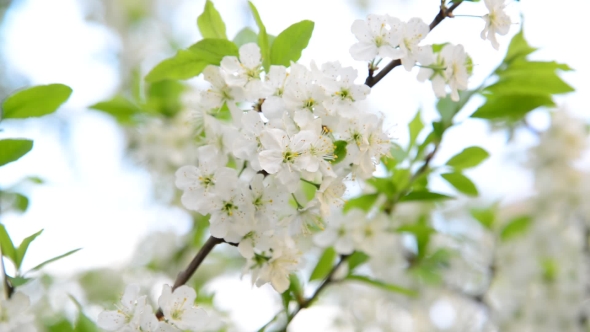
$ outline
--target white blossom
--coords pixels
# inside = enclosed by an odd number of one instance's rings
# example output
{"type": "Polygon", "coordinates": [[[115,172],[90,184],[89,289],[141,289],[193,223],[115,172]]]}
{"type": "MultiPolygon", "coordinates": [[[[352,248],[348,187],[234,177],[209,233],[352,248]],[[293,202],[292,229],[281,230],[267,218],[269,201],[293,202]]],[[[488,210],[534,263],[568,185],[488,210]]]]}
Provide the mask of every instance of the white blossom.
{"type": "Polygon", "coordinates": [[[499,44],[496,38],[496,34],[503,35],[507,34],[512,23],[510,18],[504,10],[505,6],[505,0],[484,0],[484,2],[489,12],[489,13],[482,17],[486,24],[481,33],[481,38],[485,40],[490,40],[493,46],[497,51],[499,48],[499,44]]]}

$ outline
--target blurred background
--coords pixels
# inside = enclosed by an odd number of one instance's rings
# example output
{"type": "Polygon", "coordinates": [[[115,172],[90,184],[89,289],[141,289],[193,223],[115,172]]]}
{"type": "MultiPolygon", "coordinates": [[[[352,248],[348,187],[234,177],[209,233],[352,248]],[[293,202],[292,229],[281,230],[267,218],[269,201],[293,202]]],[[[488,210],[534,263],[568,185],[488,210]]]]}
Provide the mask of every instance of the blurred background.
{"type": "MultiPolygon", "coordinates": [[[[0,124],[0,137],[22,137],[35,139],[35,149],[21,160],[0,168],[0,188],[16,188],[27,196],[30,202],[26,212],[4,211],[0,218],[16,242],[41,229],[46,229],[29,251],[23,265],[25,270],[44,260],[81,246],[83,250],[46,268],[45,272],[53,277],[50,300],[52,308],[68,305],[67,294],[85,298],[92,303],[115,302],[118,294],[112,291],[103,299],[103,288],[123,289],[124,282],[153,278],[143,286],[154,287],[154,294],[180,270],[184,257],[192,256],[201,243],[204,230],[197,227],[199,217],[192,216],[177,204],[172,175],[178,166],[191,161],[191,148],[182,146],[183,132],[168,133],[162,123],[181,120],[165,118],[128,128],[109,115],[88,108],[121,93],[129,95],[153,65],[201,39],[195,22],[205,6],[203,0],[0,0],[0,95],[2,99],[19,88],[38,84],[63,83],[73,88],[72,97],[58,112],[50,116],[22,121],[5,121],[0,124]],[[31,176],[42,178],[42,185],[22,180],[31,176]],[[193,249],[184,247],[187,241],[194,241],[193,249]],[[180,147],[171,153],[167,144],[180,147]],[[170,141],[162,143],[160,137],[170,137],[170,141]],[[117,271],[126,271],[122,279],[117,271]]],[[[469,87],[476,87],[494,70],[503,57],[511,37],[518,32],[520,22],[530,44],[541,49],[532,56],[540,60],[553,60],[567,64],[575,70],[561,75],[577,91],[557,98],[558,104],[586,124],[590,118],[586,96],[590,95],[590,64],[582,47],[582,29],[588,7],[583,1],[509,0],[508,11],[515,23],[509,34],[499,38],[501,49],[496,51],[479,36],[484,24],[481,18],[461,17],[446,20],[427,37],[425,44],[448,42],[464,45],[475,64],[469,87]]],[[[482,194],[474,204],[488,205],[495,202],[506,207],[517,206],[535,194],[532,172],[525,167],[527,150],[538,143],[537,131],[546,130],[551,118],[545,110],[534,111],[526,117],[530,129],[520,128],[509,135],[506,130],[496,130],[483,121],[467,117],[484,99],[474,98],[457,120],[462,123],[449,131],[434,163],[444,161],[467,146],[480,145],[492,155],[482,166],[468,172],[482,194]]],[[[306,19],[316,22],[312,38],[300,61],[305,64],[339,60],[343,65],[358,68],[360,83],[366,75],[366,64],[354,61],[347,50],[356,40],[349,30],[352,22],[370,13],[387,14],[406,20],[418,16],[428,23],[437,14],[440,0],[254,1],[270,34],[277,34],[291,24],[306,19]]],[[[280,297],[268,286],[251,288],[249,278],[240,278],[241,262],[231,248],[223,248],[199,273],[203,288],[198,297],[216,293],[210,300],[222,316],[230,317],[237,330],[252,331],[265,324],[280,308],[280,297]]],[[[407,124],[420,108],[426,123],[438,116],[434,108],[436,100],[429,84],[416,81],[417,68],[411,72],[397,68],[371,91],[370,107],[387,115],[386,127],[401,146],[407,143],[407,124]]],[[[225,0],[213,2],[225,21],[230,39],[246,25],[256,29],[246,1],[225,0]]],[[[302,313],[293,324],[293,331],[324,331],[337,311],[331,305],[322,305],[302,313]]],[[[463,3],[455,14],[485,15],[485,7],[476,3],[463,3]]],[[[191,110],[190,92],[177,99],[179,109],[191,110]]],[[[190,90],[203,85],[201,78],[194,78],[181,88],[190,90]]],[[[30,295],[48,284],[42,281],[27,285],[30,295]]],[[[432,184],[439,192],[453,192],[447,184],[439,181],[432,184]]],[[[588,169],[589,160],[587,152],[577,163],[577,167],[588,169]]],[[[100,311],[100,306],[90,305],[87,314],[93,319],[100,311]]],[[[454,205],[466,205],[464,199],[454,205]]]]}

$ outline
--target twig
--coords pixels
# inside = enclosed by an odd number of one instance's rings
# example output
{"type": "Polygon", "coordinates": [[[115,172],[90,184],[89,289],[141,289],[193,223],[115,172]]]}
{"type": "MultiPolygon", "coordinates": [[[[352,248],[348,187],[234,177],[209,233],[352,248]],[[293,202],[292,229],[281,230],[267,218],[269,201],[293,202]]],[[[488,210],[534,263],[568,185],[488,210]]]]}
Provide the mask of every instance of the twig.
{"type": "MultiPolygon", "coordinates": [[[[173,286],[172,291],[179,287],[183,285],[188,281],[211,251],[217,244],[225,242],[224,240],[210,236],[203,246],[196,255],[185,270],[179,273],[173,286]]],[[[163,317],[163,313],[161,309],[158,309],[156,316],[159,320],[163,317]]]]}
{"type": "MultiPolygon", "coordinates": [[[[397,59],[398,60],[393,60],[385,67],[373,76],[373,72],[369,72],[369,74],[364,84],[372,88],[375,85],[383,78],[394,68],[401,65],[401,60],[397,59]]],[[[429,27],[431,31],[447,17],[453,17],[453,11],[461,4],[463,0],[458,0],[460,1],[454,2],[448,9],[441,5],[440,11],[430,24],[429,27]]]]}
{"type": "Polygon", "coordinates": [[[287,318],[287,322],[284,330],[285,332],[287,327],[293,318],[298,314],[300,310],[308,307],[316,300],[319,295],[333,280],[334,275],[342,264],[347,261],[350,255],[341,255],[339,260],[337,264],[333,266],[329,273],[322,283],[315,291],[310,297],[298,304],[296,308],[287,318]]]}

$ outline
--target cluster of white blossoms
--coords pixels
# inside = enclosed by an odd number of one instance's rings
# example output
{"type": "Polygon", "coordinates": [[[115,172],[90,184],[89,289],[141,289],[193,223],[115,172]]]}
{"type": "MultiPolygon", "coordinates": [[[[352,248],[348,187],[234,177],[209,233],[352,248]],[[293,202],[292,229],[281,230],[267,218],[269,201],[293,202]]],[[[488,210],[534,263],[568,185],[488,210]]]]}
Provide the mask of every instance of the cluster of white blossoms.
{"type": "MultiPolygon", "coordinates": [[[[451,91],[451,98],[454,102],[459,100],[458,90],[467,90],[467,82],[472,64],[462,45],[445,44],[442,48],[431,45],[419,45],[430,31],[430,27],[419,18],[413,18],[406,22],[388,15],[380,15],[370,14],[365,21],[357,19],[353,24],[351,30],[358,40],[350,49],[350,53],[355,60],[371,62],[375,64],[386,57],[392,60],[399,60],[405,69],[409,72],[418,63],[421,68],[417,79],[422,82],[428,79],[431,81],[436,96],[440,98],[447,96],[446,87],[448,85],[451,91]]],[[[504,0],[484,0],[489,13],[481,17],[487,22],[481,34],[482,39],[489,39],[496,50],[499,46],[495,34],[506,35],[509,30],[511,23],[510,17],[506,14],[504,0]]]]}
{"type": "Polygon", "coordinates": [[[5,332],[36,332],[37,330],[34,323],[34,315],[28,312],[30,305],[30,301],[28,296],[20,292],[16,292],[8,299],[0,300],[0,331],[5,332]]]}
{"type": "Polygon", "coordinates": [[[157,318],[152,306],[148,303],[146,295],[140,295],[140,287],[135,284],[131,284],[126,287],[120,303],[115,311],[104,311],[99,314],[97,324],[103,329],[109,331],[125,332],[132,331],[155,332],[194,331],[200,331],[207,327],[210,320],[206,312],[203,310],[194,306],[196,295],[195,290],[187,286],[181,286],[173,291],[169,285],[164,285],[161,295],[158,300],[158,304],[163,314],[162,319],[157,318]]]}
{"type": "Polygon", "coordinates": [[[298,244],[300,237],[324,228],[324,218],[328,216],[333,208],[342,205],[346,179],[365,179],[371,177],[382,156],[389,153],[391,146],[390,139],[382,129],[383,117],[358,106],[370,92],[369,87],[353,83],[357,76],[356,70],[342,66],[337,62],[326,63],[319,68],[313,62],[310,69],[294,63],[289,69],[282,66],[270,66],[268,73],[264,74],[259,46],[251,42],[239,48],[239,58],[227,55],[218,66],[208,66],[204,71],[204,79],[211,83],[211,88],[202,92],[196,118],[201,138],[197,165],[182,166],[176,173],[176,186],[183,190],[182,202],[185,207],[210,217],[210,231],[213,236],[239,245],[239,251],[248,261],[246,269],[252,271],[253,281],[260,285],[270,282],[277,291],[282,292],[289,286],[288,275],[300,266],[302,252],[298,244]]]}

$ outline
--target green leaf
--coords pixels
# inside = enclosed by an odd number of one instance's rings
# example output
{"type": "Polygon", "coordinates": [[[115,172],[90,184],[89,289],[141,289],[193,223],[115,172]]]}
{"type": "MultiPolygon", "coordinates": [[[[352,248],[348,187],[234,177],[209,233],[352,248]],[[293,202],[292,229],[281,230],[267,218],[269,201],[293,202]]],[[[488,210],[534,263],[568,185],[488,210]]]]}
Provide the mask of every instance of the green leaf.
{"type": "Polygon", "coordinates": [[[349,256],[347,260],[349,271],[349,273],[352,273],[356,267],[357,267],[369,260],[369,256],[364,253],[359,251],[355,251],[354,253],[349,256]]]}
{"type": "Polygon", "coordinates": [[[337,255],[335,251],[332,247],[327,247],[324,251],[322,255],[319,259],[308,281],[318,280],[322,280],[328,275],[332,268],[337,255]]]}
{"type": "Polygon", "coordinates": [[[489,153],[481,147],[473,146],[464,149],[460,152],[447,161],[446,165],[450,166],[458,170],[463,169],[475,167],[489,157],[489,153]]]}
{"type": "Polygon", "coordinates": [[[29,246],[36,238],[38,236],[43,232],[43,229],[36,233],[24,239],[16,250],[16,261],[15,263],[17,270],[20,269],[23,260],[25,256],[29,246]]]}
{"type": "Polygon", "coordinates": [[[505,96],[493,97],[489,97],[486,103],[475,111],[470,117],[492,120],[503,119],[508,119],[517,120],[523,117],[529,112],[543,106],[550,107],[555,106],[555,104],[550,96],[536,95],[538,96],[524,95],[503,95],[505,96]]]}
{"type": "Polygon", "coordinates": [[[110,100],[98,103],[91,106],[89,108],[104,112],[114,117],[119,123],[124,124],[129,124],[133,123],[133,119],[137,114],[141,113],[141,109],[134,103],[121,95],[118,95],[110,100]]]}
{"type": "Polygon", "coordinates": [[[388,198],[393,198],[395,195],[397,191],[396,185],[393,182],[391,178],[380,178],[375,177],[368,179],[366,182],[377,190],[378,194],[379,193],[385,194],[388,198]]]}
{"type": "Polygon", "coordinates": [[[334,154],[334,159],[331,164],[336,164],[344,160],[347,154],[347,142],[342,140],[341,140],[334,142],[335,147],[334,154]]]}
{"type": "Polygon", "coordinates": [[[33,141],[26,139],[2,139],[0,142],[0,167],[6,164],[17,160],[23,156],[31,150],[33,146],[33,141]]]}
{"type": "Polygon", "coordinates": [[[453,199],[453,197],[438,193],[426,191],[413,191],[400,198],[399,202],[416,201],[421,201],[440,200],[453,199]]]}
{"type": "Polygon", "coordinates": [[[77,248],[79,249],[75,249],[63,254],[50,259],[45,261],[29,270],[27,273],[33,271],[37,271],[44,267],[46,265],[66,257],[69,256],[82,249],[83,248],[77,248]]]}
{"type": "Polygon", "coordinates": [[[313,31],[314,23],[308,20],[305,20],[300,22],[293,24],[278,35],[272,44],[272,47],[270,53],[270,59],[271,65],[281,65],[286,67],[290,66],[291,61],[296,62],[301,56],[302,51],[307,47],[313,31]]]}
{"type": "Polygon", "coordinates": [[[211,1],[207,0],[205,6],[203,13],[198,17],[197,22],[200,31],[203,38],[212,38],[227,39],[226,32],[226,28],[224,23],[219,13],[215,8],[211,1]]]}
{"type": "Polygon", "coordinates": [[[572,87],[566,83],[553,71],[540,70],[533,68],[538,66],[531,66],[531,68],[519,70],[515,72],[508,70],[501,75],[498,82],[485,88],[484,92],[493,94],[497,98],[502,98],[507,95],[527,96],[527,98],[534,97],[538,95],[544,96],[554,94],[561,94],[575,91],[572,87]]]}
{"type": "Polygon", "coordinates": [[[9,234],[8,233],[4,225],[0,223],[0,246],[3,255],[11,260],[16,266],[17,256],[16,250],[15,248],[9,234]]]}
{"type": "Polygon", "coordinates": [[[502,241],[506,241],[523,234],[528,230],[532,222],[532,218],[529,216],[521,216],[516,218],[515,218],[508,222],[502,229],[500,233],[500,238],[502,241]]]}
{"type": "Polygon", "coordinates": [[[461,173],[457,172],[449,173],[441,174],[442,178],[444,179],[456,189],[460,192],[470,196],[476,196],[479,194],[477,189],[475,185],[471,180],[461,173]]]}
{"type": "Polygon", "coordinates": [[[261,50],[262,59],[264,68],[267,73],[270,67],[270,44],[268,35],[266,29],[254,4],[249,0],[249,6],[251,10],[256,23],[259,29],[258,38],[258,44],[261,50]]]}
{"type": "Polygon", "coordinates": [[[518,58],[523,58],[532,53],[536,51],[537,49],[530,46],[524,37],[523,30],[521,29],[518,34],[513,37],[511,41],[506,55],[503,63],[509,63],[513,61],[518,58]]]}
{"type": "Polygon", "coordinates": [[[60,320],[56,322],[52,322],[50,326],[45,326],[48,332],[73,332],[73,328],[70,322],[65,318],[61,318],[60,320]]]}
{"type": "Polygon", "coordinates": [[[17,118],[40,117],[55,112],[70,96],[72,92],[71,88],[62,84],[51,84],[36,86],[16,92],[7,98],[2,105],[3,111],[2,119],[17,118]]]}
{"type": "Polygon", "coordinates": [[[16,288],[25,284],[34,279],[32,278],[27,278],[20,276],[14,277],[10,277],[10,276],[8,277],[12,286],[16,288]]]}
{"type": "Polygon", "coordinates": [[[494,224],[496,216],[495,215],[495,211],[492,207],[487,209],[471,209],[470,212],[471,216],[487,229],[491,230],[494,224]]]}
{"type": "Polygon", "coordinates": [[[303,289],[304,289],[303,285],[296,274],[292,273],[289,276],[290,284],[288,289],[296,298],[301,299],[303,298],[303,289]]]}
{"type": "Polygon", "coordinates": [[[148,73],[145,79],[148,82],[155,82],[168,79],[188,79],[196,76],[200,74],[208,64],[207,62],[202,60],[199,56],[188,50],[179,50],[176,55],[172,58],[167,59],[161,62],[148,73]]]}
{"type": "Polygon", "coordinates": [[[364,195],[348,200],[344,205],[343,211],[346,212],[352,209],[356,208],[360,209],[364,211],[368,211],[373,205],[376,201],[379,196],[379,193],[370,194],[364,195]]]}
{"type": "Polygon", "coordinates": [[[25,195],[18,193],[13,193],[14,197],[14,208],[18,211],[22,213],[26,211],[28,209],[29,203],[29,199],[25,195]]]}
{"type": "Polygon", "coordinates": [[[424,123],[422,121],[420,116],[421,112],[420,109],[416,114],[412,121],[408,124],[409,130],[409,136],[410,140],[409,142],[408,151],[413,147],[415,143],[418,136],[424,127],[424,123]]]}
{"type": "Polygon", "coordinates": [[[224,56],[238,56],[238,49],[236,45],[230,41],[223,39],[203,39],[190,47],[186,50],[179,50],[175,56],[161,62],[149,72],[145,79],[149,82],[155,82],[168,79],[177,80],[189,79],[198,75],[204,70],[207,65],[219,65],[224,56]]]}
{"type": "Polygon", "coordinates": [[[441,123],[447,128],[452,125],[453,121],[453,117],[464,107],[471,98],[477,91],[476,89],[471,91],[459,91],[460,100],[457,102],[453,101],[449,96],[439,99],[436,105],[437,110],[441,117],[441,123]]]}
{"type": "Polygon", "coordinates": [[[400,293],[409,296],[414,297],[418,295],[417,291],[400,286],[386,283],[378,280],[372,279],[368,277],[359,275],[350,275],[346,277],[346,280],[357,281],[368,284],[375,287],[388,291],[396,293],[400,293]]]}
{"type": "Polygon", "coordinates": [[[192,52],[198,57],[209,64],[218,66],[223,58],[223,57],[228,56],[239,56],[238,47],[234,43],[228,40],[224,39],[204,39],[190,46],[188,50],[192,52]]]}
{"type": "Polygon", "coordinates": [[[240,47],[245,44],[250,43],[256,43],[257,41],[257,35],[251,28],[247,27],[246,27],[241,30],[238,33],[234,38],[233,41],[238,47],[240,47]]]}
{"type": "Polygon", "coordinates": [[[448,42],[446,43],[438,44],[434,44],[432,45],[432,49],[434,53],[439,53],[445,45],[449,44],[448,42]]]}
{"type": "Polygon", "coordinates": [[[162,115],[169,118],[174,117],[183,107],[181,98],[182,94],[185,90],[185,85],[180,82],[171,80],[163,80],[150,84],[150,85],[147,91],[147,102],[146,100],[145,108],[154,113],[162,115]]]}
{"type": "Polygon", "coordinates": [[[425,217],[421,216],[417,223],[413,224],[407,224],[402,226],[397,229],[398,232],[405,232],[410,233],[414,235],[416,239],[418,248],[418,258],[422,258],[426,256],[428,246],[432,234],[436,233],[436,230],[429,226],[425,217]]]}

